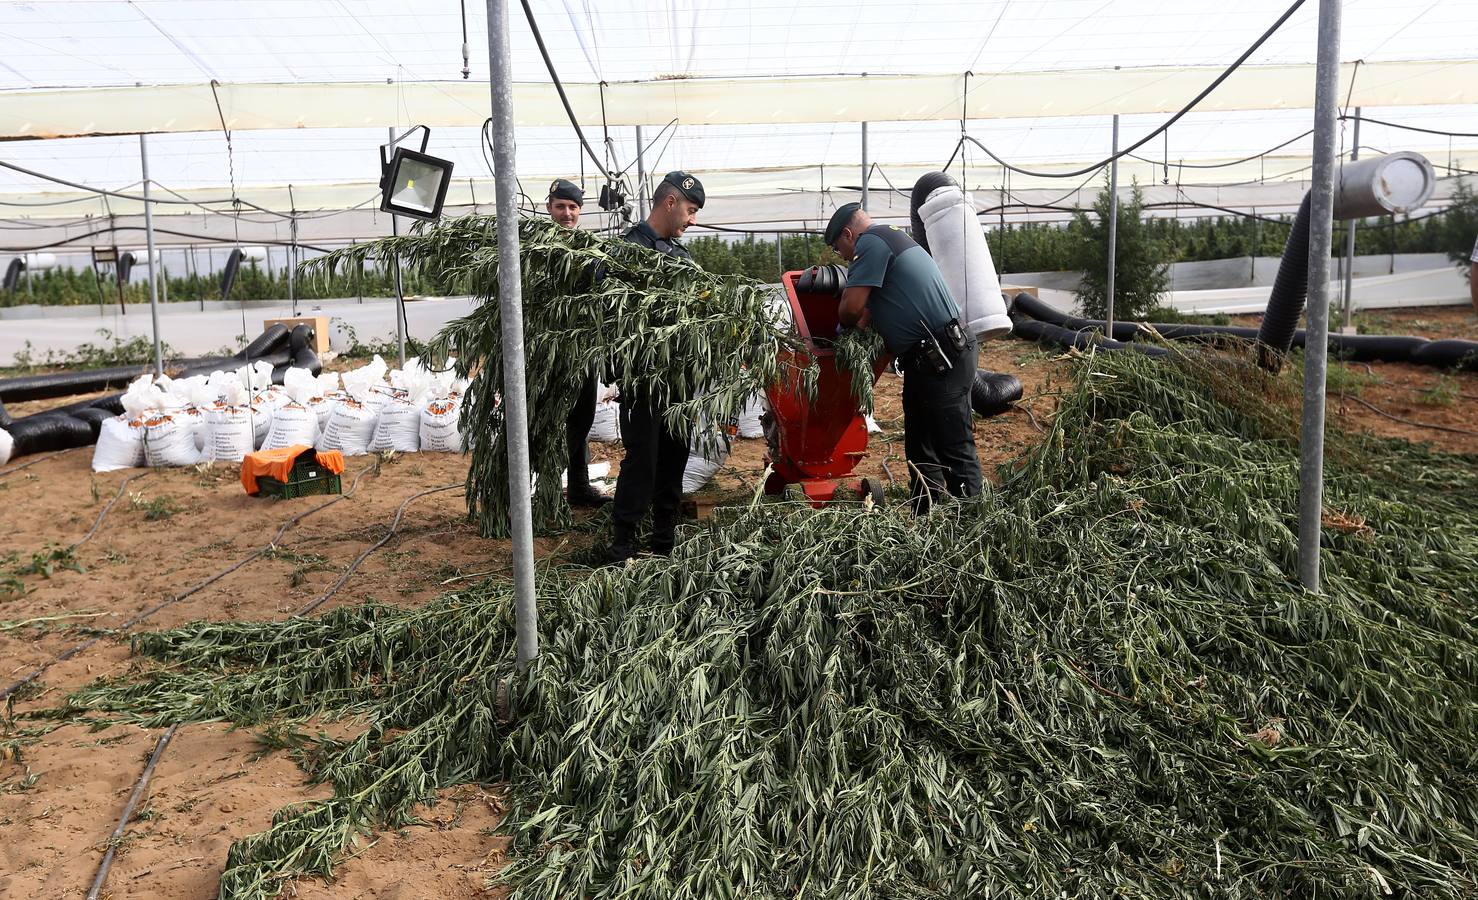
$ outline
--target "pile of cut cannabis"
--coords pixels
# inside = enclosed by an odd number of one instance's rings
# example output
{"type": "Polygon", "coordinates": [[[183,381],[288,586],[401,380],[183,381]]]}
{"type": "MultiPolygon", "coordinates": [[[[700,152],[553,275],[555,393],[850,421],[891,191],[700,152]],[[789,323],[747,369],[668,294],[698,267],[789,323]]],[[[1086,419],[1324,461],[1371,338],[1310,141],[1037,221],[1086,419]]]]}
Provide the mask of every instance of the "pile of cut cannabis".
{"type": "MultiPolygon", "coordinates": [[[[519,230],[531,473],[537,477],[533,509],[536,530],[566,521],[560,475],[568,463],[563,425],[588,373],[593,372],[630,394],[643,394],[670,408],[667,419],[682,436],[718,441],[720,426],[736,417],[753,394],[782,381],[814,392],[815,370],[789,371],[782,362],[803,346],[788,322],[775,315],[769,290],[747,278],[709,274],[690,263],[630,243],[536,219],[520,219],[519,230]]],[[[452,321],[427,346],[428,363],[438,368],[454,357],[459,375],[475,377],[462,406],[461,425],[471,456],[467,487],[469,511],[487,537],[508,534],[508,461],[499,408],[503,379],[496,217],[474,215],[440,221],[408,235],[358,244],[309,261],[304,272],[328,278],[339,268],[362,267],[366,259],[398,256],[403,263],[446,284],[459,285],[479,301],[471,315],[452,321]]]]}
{"type": "Polygon", "coordinates": [[[158,724],[213,719],[270,728],[335,795],[282,810],[269,830],[234,844],[220,885],[221,898],[270,898],[296,873],[326,874],[360,832],[403,823],[440,788],[464,782],[508,782],[514,794],[512,861],[498,876],[516,898],[1261,897],[1478,897],[1478,459],[1434,454],[1404,443],[1331,435],[1322,595],[1295,583],[1296,423],[1288,383],[1224,357],[1149,359],[1126,352],[1085,357],[1043,445],[1007,469],[998,491],[914,521],[901,512],[755,502],[691,533],[672,556],[540,584],[542,656],[525,674],[515,673],[511,591],[499,582],[457,592],[415,611],[372,604],[281,623],[203,623],[136,638],[134,648],[160,662],[151,675],[90,686],[55,714],[158,724]],[[304,718],[349,716],[364,727],[342,742],[300,731],[304,718]]]}

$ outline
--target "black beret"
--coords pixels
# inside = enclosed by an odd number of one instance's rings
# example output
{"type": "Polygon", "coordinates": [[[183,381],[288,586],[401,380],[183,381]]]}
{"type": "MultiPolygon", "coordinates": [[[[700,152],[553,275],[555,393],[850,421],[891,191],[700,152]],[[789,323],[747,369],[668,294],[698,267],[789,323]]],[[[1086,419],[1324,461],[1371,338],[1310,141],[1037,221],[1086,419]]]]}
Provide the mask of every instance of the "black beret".
{"type": "Polygon", "coordinates": [[[824,232],[824,241],[829,247],[839,238],[841,233],[849,224],[853,217],[861,208],[861,204],[857,202],[849,202],[838,208],[832,215],[824,232]]]}
{"type": "Polygon", "coordinates": [[[664,183],[671,184],[684,196],[700,208],[704,206],[706,197],[703,185],[696,177],[683,171],[668,172],[664,179],[664,183]]]}
{"type": "Polygon", "coordinates": [[[556,179],[549,187],[548,200],[559,199],[569,200],[579,204],[583,204],[584,195],[582,190],[574,183],[565,179],[556,179]]]}

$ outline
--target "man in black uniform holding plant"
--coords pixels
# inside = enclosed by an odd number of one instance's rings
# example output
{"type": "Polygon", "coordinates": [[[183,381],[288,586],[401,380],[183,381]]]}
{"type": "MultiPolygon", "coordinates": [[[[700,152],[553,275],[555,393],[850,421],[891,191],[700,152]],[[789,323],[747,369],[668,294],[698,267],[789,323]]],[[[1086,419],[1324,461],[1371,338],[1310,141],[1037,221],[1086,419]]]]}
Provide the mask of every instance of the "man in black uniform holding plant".
{"type": "MultiPolygon", "coordinates": [[[[588,436],[594,420],[598,388],[596,374],[592,371],[587,374],[575,403],[567,418],[566,433],[568,455],[567,472],[567,499],[571,506],[596,507],[609,502],[609,498],[591,486],[588,471],[588,436]]],[[[546,201],[546,210],[556,223],[569,228],[577,228],[583,202],[583,191],[574,183],[565,179],[557,179],[551,184],[546,201]]]]}
{"type": "MultiPolygon", "coordinates": [[[[618,475],[613,510],[613,535],[609,553],[612,562],[623,562],[637,553],[637,533],[650,507],[653,517],[650,551],[666,556],[673,548],[682,495],[682,480],[689,454],[688,442],[673,434],[663,423],[664,406],[631,391],[621,390],[620,427],[625,454],[618,475]]],[[[705,192],[700,180],[684,171],[669,172],[654,192],[650,216],[630,229],[624,239],[668,255],[691,260],[691,255],[677,240],[692,223],[705,202],[705,192]]]]}

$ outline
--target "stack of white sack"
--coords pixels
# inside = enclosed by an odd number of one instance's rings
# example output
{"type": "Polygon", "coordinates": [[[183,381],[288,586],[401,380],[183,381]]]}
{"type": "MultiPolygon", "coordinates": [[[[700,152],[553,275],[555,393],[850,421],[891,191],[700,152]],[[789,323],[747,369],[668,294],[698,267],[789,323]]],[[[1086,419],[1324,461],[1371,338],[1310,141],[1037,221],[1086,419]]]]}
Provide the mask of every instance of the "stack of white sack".
{"type": "Polygon", "coordinates": [[[305,404],[315,415],[317,419],[319,434],[326,425],[335,405],[344,395],[340,388],[340,377],[338,373],[322,373],[316,378],[317,386],[312,396],[308,398],[305,404]]]}
{"type": "Polygon", "coordinates": [[[284,375],[283,393],[288,401],[274,409],[268,433],[262,445],[262,449],[279,449],[300,445],[312,446],[317,442],[319,429],[317,412],[309,408],[310,400],[319,393],[319,382],[308,369],[295,367],[287,370],[284,375]]]}
{"type": "Polygon", "coordinates": [[[154,408],[154,395],[157,391],[153,384],[153,375],[145,375],[131,383],[122,397],[123,414],[103,421],[94,450],[92,469],[96,472],[105,472],[128,468],[142,467],[145,463],[144,436],[144,415],[154,408]]]}
{"type": "MultiPolygon", "coordinates": [[[[188,417],[182,414],[184,402],[166,390],[171,384],[168,378],[155,381],[152,376],[143,376],[130,385],[123,399],[125,415],[130,421],[127,430],[113,424],[110,437],[122,442],[120,447],[111,439],[109,449],[118,451],[116,458],[105,458],[102,462],[108,469],[125,467],[123,459],[137,459],[131,444],[134,434],[139,434],[144,462],[131,465],[168,466],[192,465],[199,462],[199,451],[196,446],[194,428],[188,417]],[[136,430],[131,423],[136,420],[141,423],[136,430]]],[[[95,470],[98,456],[103,444],[100,430],[99,445],[95,450],[95,470]]]]}
{"type": "Polygon", "coordinates": [[[455,359],[448,359],[444,370],[430,372],[430,385],[420,409],[420,449],[424,452],[461,452],[464,448],[460,425],[460,415],[463,395],[468,385],[466,381],[455,377],[455,359]]]}
{"type": "Polygon", "coordinates": [[[205,413],[212,405],[216,398],[207,375],[198,375],[172,381],[166,377],[158,379],[156,385],[160,387],[180,405],[173,413],[175,418],[191,435],[197,450],[203,448],[205,436],[205,413]]]}
{"type": "Polygon", "coordinates": [[[238,462],[254,449],[254,430],[248,390],[236,372],[218,372],[210,376],[212,391],[218,399],[206,412],[205,439],[202,449],[202,460],[206,462],[238,462]]]}
{"type": "Polygon", "coordinates": [[[380,405],[389,398],[376,391],[376,385],[385,385],[383,378],[388,368],[377,354],[370,364],[343,374],[343,397],[336,403],[323,428],[316,446],[320,450],[337,450],[346,456],[362,455],[367,453],[375,432],[380,405]]]}
{"type": "Polygon", "coordinates": [[[423,368],[418,359],[408,359],[403,369],[390,371],[389,376],[393,392],[380,408],[377,424],[370,445],[370,452],[417,452],[420,448],[420,430],[422,405],[427,395],[433,391],[434,375],[423,368]]]}
{"type": "Polygon", "coordinates": [[[271,425],[272,416],[276,409],[287,402],[287,397],[272,381],[272,365],[264,361],[258,361],[250,365],[237,368],[236,375],[248,390],[249,410],[253,427],[253,449],[260,448],[266,439],[271,425]]]}

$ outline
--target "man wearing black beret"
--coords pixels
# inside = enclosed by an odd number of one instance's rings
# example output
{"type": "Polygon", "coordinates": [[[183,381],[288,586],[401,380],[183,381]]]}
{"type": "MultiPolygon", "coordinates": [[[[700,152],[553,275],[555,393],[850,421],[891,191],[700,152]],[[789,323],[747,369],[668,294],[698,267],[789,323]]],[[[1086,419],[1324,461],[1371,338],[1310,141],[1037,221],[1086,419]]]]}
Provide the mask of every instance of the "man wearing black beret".
{"type": "MultiPolygon", "coordinates": [[[[671,432],[663,423],[664,406],[623,388],[620,412],[620,425],[625,454],[618,475],[613,508],[613,535],[609,553],[612,562],[626,561],[637,553],[637,533],[650,507],[653,517],[651,551],[667,556],[673,548],[682,495],[682,480],[689,454],[688,443],[671,432]]],[[[649,218],[629,229],[624,239],[668,255],[691,260],[690,254],[678,240],[695,219],[706,200],[703,185],[694,175],[681,171],[669,172],[654,192],[649,218]]]]}
{"type": "Polygon", "coordinates": [[[932,257],[900,228],[873,224],[869,214],[856,203],[847,203],[834,212],[824,234],[824,241],[849,263],[845,287],[837,311],[842,325],[877,329],[890,353],[897,358],[904,376],[903,401],[906,458],[909,464],[912,502],[916,514],[927,512],[933,501],[948,495],[965,498],[980,494],[983,478],[974,440],[970,392],[975,374],[977,350],[974,337],[965,333],[959,321],[960,312],[932,257]]]}
{"type": "MultiPolygon", "coordinates": [[[[588,470],[588,436],[594,420],[598,387],[596,373],[588,372],[566,422],[566,437],[568,454],[566,491],[569,504],[576,507],[596,507],[609,502],[609,498],[591,485],[588,470]]],[[[578,227],[583,200],[583,191],[574,183],[565,179],[558,179],[551,183],[546,201],[546,210],[555,222],[570,229],[578,227]]]]}
{"type": "Polygon", "coordinates": [[[567,227],[577,227],[582,207],[584,195],[580,187],[571,181],[564,179],[557,179],[551,183],[546,203],[546,210],[554,221],[567,227]]]}

